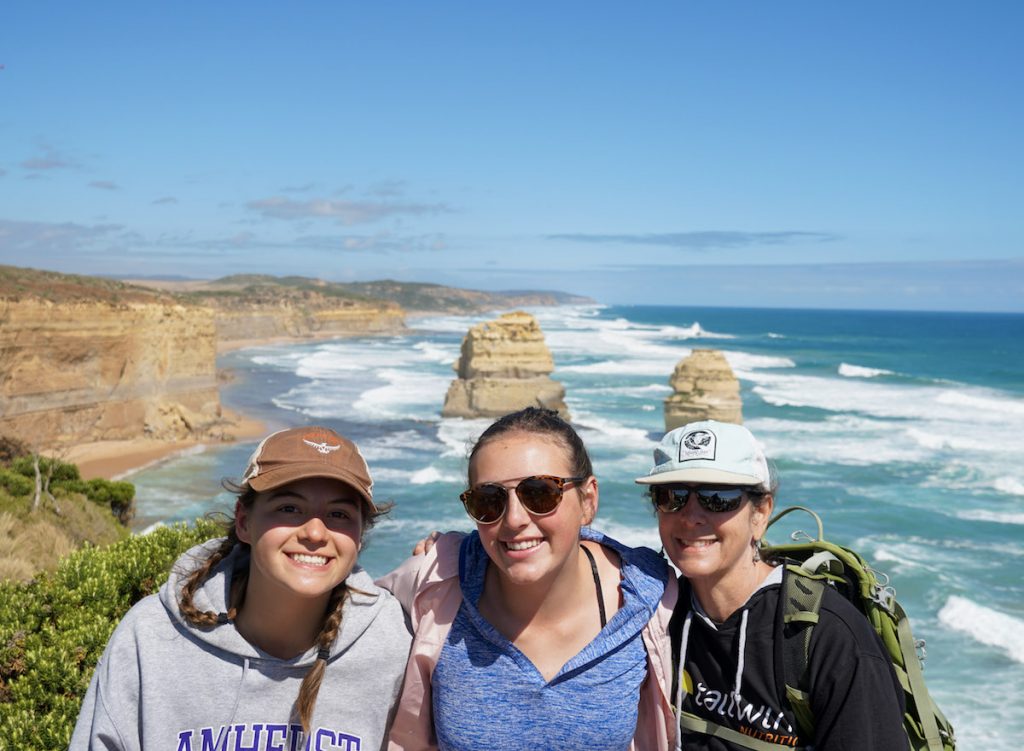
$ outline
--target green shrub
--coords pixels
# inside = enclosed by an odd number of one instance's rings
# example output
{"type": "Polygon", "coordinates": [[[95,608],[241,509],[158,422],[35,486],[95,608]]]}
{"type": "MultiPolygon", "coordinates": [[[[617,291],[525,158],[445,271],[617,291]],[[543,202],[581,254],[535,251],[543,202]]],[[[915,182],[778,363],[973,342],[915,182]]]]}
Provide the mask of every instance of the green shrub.
{"type": "Polygon", "coordinates": [[[166,579],[172,562],[188,547],[222,533],[219,525],[202,519],[193,527],[178,526],[161,528],[145,536],[135,536],[105,548],[86,547],[64,559],[54,573],[42,575],[28,584],[0,583],[0,749],[51,749],[66,748],[94,667],[117,622],[134,603],[157,590],[166,579]]]}
{"type": "Polygon", "coordinates": [[[34,490],[34,480],[27,478],[23,475],[7,469],[0,469],[0,486],[11,495],[17,497],[29,496],[34,490]]]}
{"type": "MultiPolygon", "coordinates": [[[[81,480],[80,474],[77,465],[65,462],[52,457],[40,456],[40,473],[45,477],[49,471],[52,464],[53,469],[50,478],[52,484],[63,482],[81,480]]],[[[32,456],[23,456],[13,460],[11,464],[12,470],[26,477],[34,479],[35,475],[34,461],[32,456]]]]}
{"type": "Polygon", "coordinates": [[[111,509],[117,517],[125,510],[131,507],[135,494],[135,488],[132,483],[121,481],[112,481],[101,478],[95,478],[87,481],[79,479],[57,482],[52,484],[52,490],[73,493],[79,493],[86,496],[92,502],[111,509]]]}

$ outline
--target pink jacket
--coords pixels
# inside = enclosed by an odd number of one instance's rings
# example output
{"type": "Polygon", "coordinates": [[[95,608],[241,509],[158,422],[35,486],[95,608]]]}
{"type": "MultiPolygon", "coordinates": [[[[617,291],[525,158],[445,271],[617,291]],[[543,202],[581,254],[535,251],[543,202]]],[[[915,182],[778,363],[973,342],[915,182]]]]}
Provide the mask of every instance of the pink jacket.
{"type": "MultiPolygon", "coordinates": [[[[463,535],[459,533],[448,533],[439,538],[429,553],[409,558],[395,570],[378,580],[377,584],[393,593],[410,616],[414,637],[404,679],[401,696],[389,737],[389,751],[423,751],[437,748],[432,719],[431,675],[462,601],[458,575],[459,549],[463,535]]],[[[637,728],[630,751],[666,751],[673,748],[676,730],[674,717],[669,698],[672,669],[668,625],[677,596],[675,576],[670,576],[667,587],[656,612],[642,634],[648,656],[648,675],[641,687],[637,728]]]]}

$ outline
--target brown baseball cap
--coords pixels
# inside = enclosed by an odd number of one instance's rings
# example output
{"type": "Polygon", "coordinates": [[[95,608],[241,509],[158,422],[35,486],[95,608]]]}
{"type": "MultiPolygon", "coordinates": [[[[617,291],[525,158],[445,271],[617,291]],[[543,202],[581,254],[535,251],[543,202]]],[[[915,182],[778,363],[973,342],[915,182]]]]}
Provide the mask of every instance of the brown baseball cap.
{"type": "Polygon", "coordinates": [[[263,439],[251,456],[241,484],[258,492],[274,489],[298,480],[322,477],[337,479],[354,488],[366,501],[373,511],[377,510],[372,498],[373,481],[366,462],[356,445],[331,429],[318,426],[308,426],[277,431],[263,439]]]}

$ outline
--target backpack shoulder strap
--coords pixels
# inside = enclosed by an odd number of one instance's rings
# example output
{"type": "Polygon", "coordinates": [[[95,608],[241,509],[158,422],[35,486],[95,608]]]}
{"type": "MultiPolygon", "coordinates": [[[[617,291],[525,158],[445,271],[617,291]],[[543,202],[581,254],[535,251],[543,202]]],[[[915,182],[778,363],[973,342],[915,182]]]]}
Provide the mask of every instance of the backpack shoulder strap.
{"type": "Polygon", "coordinates": [[[813,739],[814,731],[814,719],[810,703],[809,650],[814,627],[818,623],[821,604],[826,585],[822,579],[808,576],[806,570],[795,564],[786,564],[783,573],[782,595],[783,663],[783,681],[787,697],[803,736],[813,739]]]}

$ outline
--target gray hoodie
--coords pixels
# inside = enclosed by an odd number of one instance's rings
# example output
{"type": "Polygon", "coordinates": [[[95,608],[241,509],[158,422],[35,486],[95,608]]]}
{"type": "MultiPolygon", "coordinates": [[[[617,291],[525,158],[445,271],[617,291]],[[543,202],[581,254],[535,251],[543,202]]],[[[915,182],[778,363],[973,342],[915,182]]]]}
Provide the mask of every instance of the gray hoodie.
{"type": "MultiPolygon", "coordinates": [[[[357,567],[346,580],[354,588],[372,595],[352,593],[344,606],[341,630],[332,648],[308,736],[303,737],[300,725],[288,721],[302,681],[316,657],[315,648],[291,660],[277,659],[247,642],[230,623],[202,630],[187,623],[178,609],[177,594],[184,580],[219,540],[192,548],[178,560],[161,591],[140,601],[126,614],[109,641],[85,697],[69,748],[74,749],[139,749],[177,751],[375,751],[384,745],[411,642],[402,610],[394,598],[357,567]]],[[[232,572],[248,565],[248,553],[238,549],[218,565],[193,600],[200,610],[226,612],[232,572]]]]}

